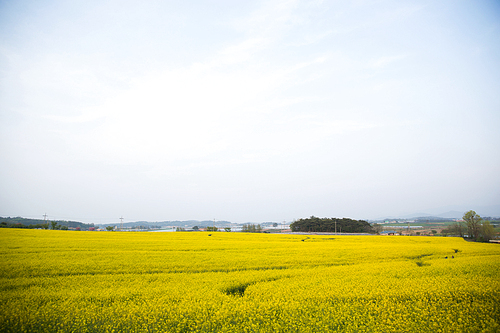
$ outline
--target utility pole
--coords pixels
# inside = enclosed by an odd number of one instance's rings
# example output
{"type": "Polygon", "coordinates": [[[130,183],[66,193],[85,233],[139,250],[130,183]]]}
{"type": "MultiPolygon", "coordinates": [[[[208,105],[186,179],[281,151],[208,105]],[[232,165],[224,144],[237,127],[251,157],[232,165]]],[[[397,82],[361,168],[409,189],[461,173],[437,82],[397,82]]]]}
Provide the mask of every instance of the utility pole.
{"type": "Polygon", "coordinates": [[[337,221],[335,221],[335,235],[337,235],[337,221]]]}
{"type": "Polygon", "coordinates": [[[123,217],[120,217],[121,222],[120,225],[120,231],[122,231],[123,227],[123,217]]]}
{"type": "Polygon", "coordinates": [[[47,216],[46,212],[43,216],[44,216],[44,224],[48,223],[46,222],[47,216]]]}
{"type": "Polygon", "coordinates": [[[213,231],[215,232],[216,231],[215,228],[215,218],[212,220],[214,221],[213,224],[213,231]]]}

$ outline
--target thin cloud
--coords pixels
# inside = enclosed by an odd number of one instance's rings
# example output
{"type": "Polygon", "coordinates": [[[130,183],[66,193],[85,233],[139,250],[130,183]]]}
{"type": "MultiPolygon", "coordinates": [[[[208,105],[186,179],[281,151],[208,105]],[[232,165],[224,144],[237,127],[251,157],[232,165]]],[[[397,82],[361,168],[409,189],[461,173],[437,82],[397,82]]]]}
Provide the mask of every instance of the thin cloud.
{"type": "Polygon", "coordinates": [[[381,69],[386,67],[398,61],[406,58],[408,56],[404,55],[396,55],[392,56],[386,56],[371,60],[369,63],[369,67],[375,69],[381,69]]]}

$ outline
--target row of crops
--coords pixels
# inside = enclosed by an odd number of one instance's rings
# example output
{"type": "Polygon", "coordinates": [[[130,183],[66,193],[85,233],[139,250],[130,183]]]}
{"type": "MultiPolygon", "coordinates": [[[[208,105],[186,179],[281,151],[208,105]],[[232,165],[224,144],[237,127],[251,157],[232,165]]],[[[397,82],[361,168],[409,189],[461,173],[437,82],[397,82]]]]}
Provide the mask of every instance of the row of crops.
{"type": "Polygon", "coordinates": [[[466,242],[459,238],[355,236],[223,233],[157,233],[123,233],[69,232],[45,230],[1,229],[0,234],[0,332],[376,332],[500,332],[500,245],[466,242]]]}

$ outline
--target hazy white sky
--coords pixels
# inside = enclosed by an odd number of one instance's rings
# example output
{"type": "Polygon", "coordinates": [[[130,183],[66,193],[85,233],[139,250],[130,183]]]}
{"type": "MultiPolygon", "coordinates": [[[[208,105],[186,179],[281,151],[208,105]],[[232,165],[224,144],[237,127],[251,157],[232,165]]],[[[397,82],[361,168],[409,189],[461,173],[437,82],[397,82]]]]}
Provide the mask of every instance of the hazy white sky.
{"type": "Polygon", "coordinates": [[[306,216],[372,218],[455,207],[466,209],[500,204],[500,4],[496,1],[361,1],[19,1],[0,1],[0,215],[63,219],[98,223],[141,220],[214,219],[241,222],[289,221],[306,216]]]}

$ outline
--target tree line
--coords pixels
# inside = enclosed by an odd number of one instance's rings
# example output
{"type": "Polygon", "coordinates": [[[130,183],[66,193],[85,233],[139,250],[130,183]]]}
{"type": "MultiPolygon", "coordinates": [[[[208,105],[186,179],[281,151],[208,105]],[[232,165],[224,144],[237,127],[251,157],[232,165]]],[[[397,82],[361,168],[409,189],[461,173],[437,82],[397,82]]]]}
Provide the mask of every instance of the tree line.
{"type": "Polygon", "coordinates": [[[290,224],[290,229],[294,232],[331,232],[354,233],[373,233],[375,232],[371,225],[367,221],[361,220],[356,220],[348,218],[322,218],[311,216],[312,217],[297,220],[290,224]]]}
{"type": "Polygon", "coordinates": [[[263,230],[260,224],[253,224],[247,223],[249,224],[243,224],[242,229],[241,231],[244,232],[257,233],[261,233],[263,230]]]}
{"type": "Polygon", "coordinates": [[[90,224],[80,222],[70,221],[52,221],[36,219],[30,219],[19,217],[0,217],[0,227],[5,228],[15,228],[38,229],[68,230],[71,228],[77,230],[90,230],[95,229],[94,223],[90,224]]]}

